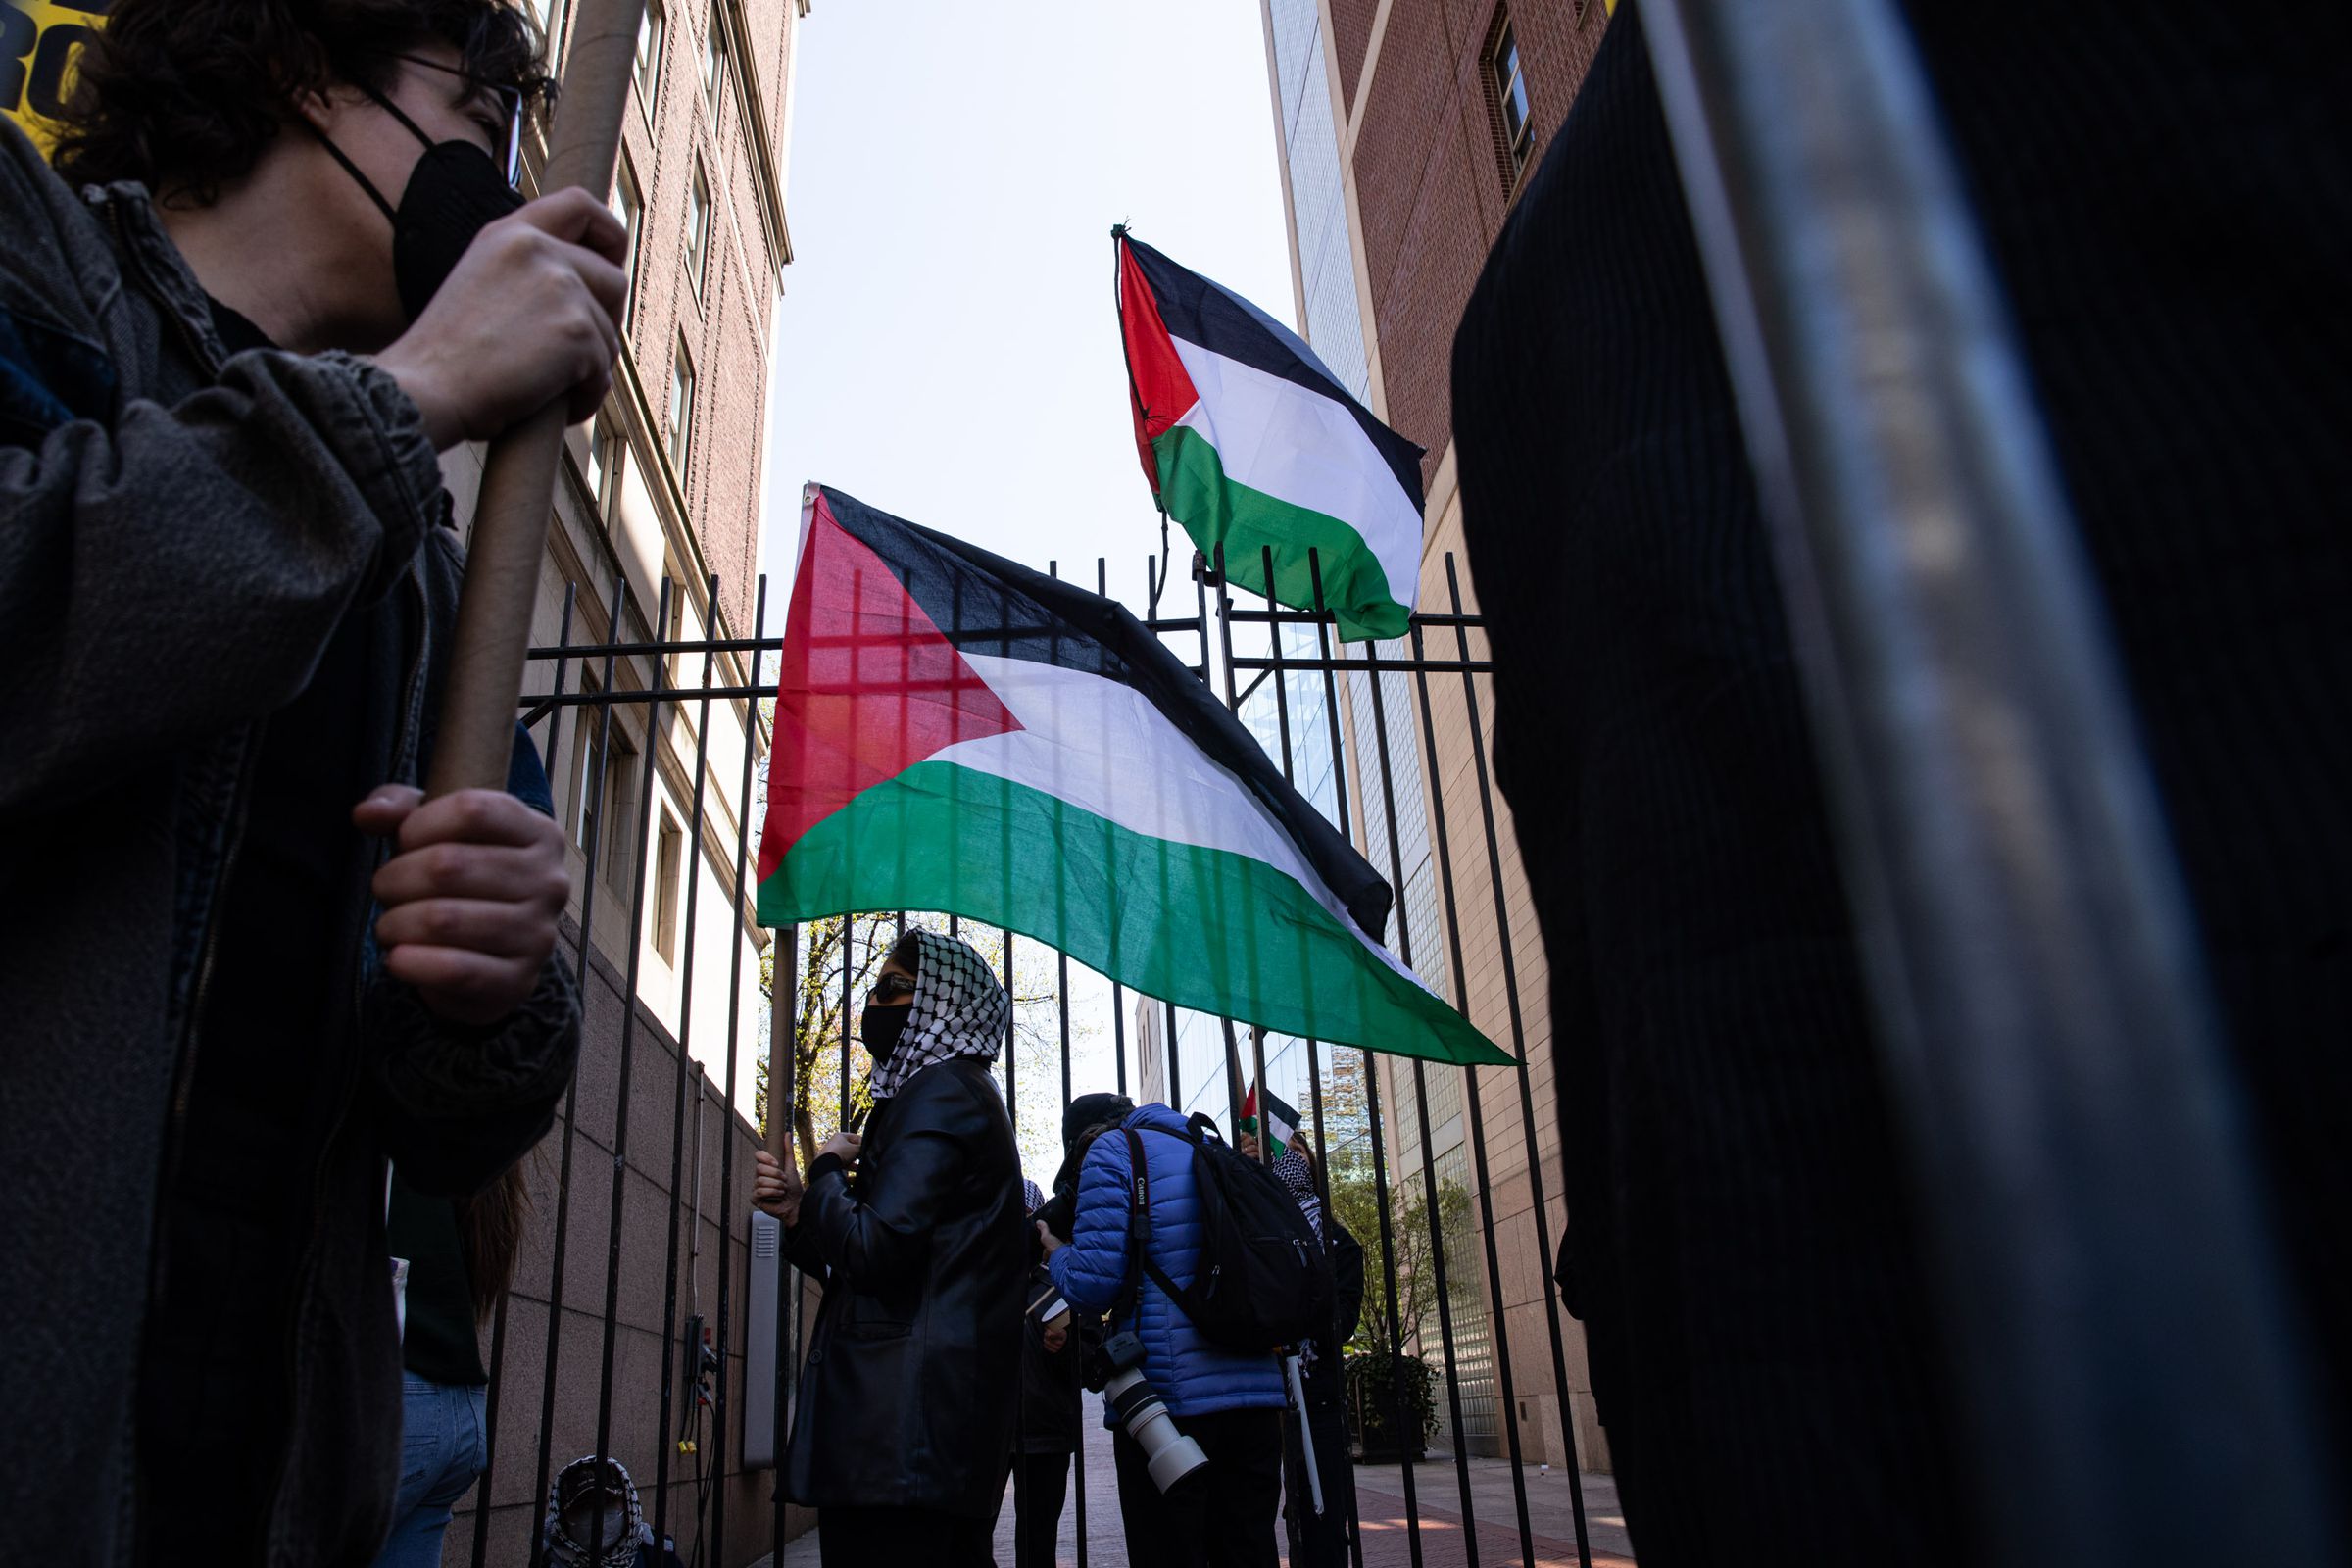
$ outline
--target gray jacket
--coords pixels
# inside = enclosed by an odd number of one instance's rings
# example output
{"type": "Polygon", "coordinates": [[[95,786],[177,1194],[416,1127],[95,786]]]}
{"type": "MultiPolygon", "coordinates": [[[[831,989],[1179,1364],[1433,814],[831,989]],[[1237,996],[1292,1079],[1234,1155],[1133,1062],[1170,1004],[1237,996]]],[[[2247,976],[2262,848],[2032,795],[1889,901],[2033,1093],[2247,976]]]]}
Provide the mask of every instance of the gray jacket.
{"type": "MultiPolygon", "coordinates": [[[[257,725],[301,691],[329,637],[349,616],[368,617],[370,736],[386,779],[416,778],[460,566],[436,459],[412,403],[384,373],[349,355],[223,354],[203,294],[136,185],[70,192],[12,126],[0,124],[0,1495],[15,1538],[67,1564],[130,1562],[135,1502],[134,1396],[159,1217],[192,1064],[217,895],[232,862],[257,725]]],[[[577,1055],[577,998],[554,959],[535,998],[502,1027],[468,1034],[443,1028],[361,956],[368,910],[364,885],[341,911],[358,1026],[330,1068],[334,1112],[287,1179],[310,1181],[314,1207],[287,1354],[296,1393],[266,1561],[366,1564],[382,1535],[397,1475],[400,1378],[381,1235],[383,1160],[391,1156],[420,1189],[460,1194],[485,1182],[543,1134],[577,1055]]]]}

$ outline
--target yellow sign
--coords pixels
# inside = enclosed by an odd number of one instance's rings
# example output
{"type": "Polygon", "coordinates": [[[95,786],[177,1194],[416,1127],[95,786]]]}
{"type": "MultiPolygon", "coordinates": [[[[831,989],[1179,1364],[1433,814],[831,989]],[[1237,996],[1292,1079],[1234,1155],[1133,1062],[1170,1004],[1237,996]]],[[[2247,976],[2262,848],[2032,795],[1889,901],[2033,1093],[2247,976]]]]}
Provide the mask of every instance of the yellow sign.
{"type": "Polygon", "coordinates": [[[54,122],[72,86],[74,56],[91,31],[102,24],[112,0],[0,0],[0,109],[46,153],[54,140],[54,122]]]}

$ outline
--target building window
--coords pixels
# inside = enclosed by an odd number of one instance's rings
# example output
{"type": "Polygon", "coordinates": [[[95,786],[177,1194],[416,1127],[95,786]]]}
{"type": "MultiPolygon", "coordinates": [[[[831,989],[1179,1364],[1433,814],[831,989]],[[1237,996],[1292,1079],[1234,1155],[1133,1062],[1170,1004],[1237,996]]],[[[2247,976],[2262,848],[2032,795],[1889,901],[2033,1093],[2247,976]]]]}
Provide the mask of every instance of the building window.
{"type": "Polygon", "coordinates": [[[624,896],[633,889],[638,874],[639,837],[633,830],[635,752],[618,723],[612,724],[604,760],[604,782],[597,826],[605,835],[601,851],[606,885],[624,896]]]}
{"type": "MultiPolygon", "coordinates": [[[[572,748],[570,824],[573,846],[585,856],[594,846],[608,887],[626,893],[635,872],[635,845],[628,831],[633,806],[629,791],[633,773],[634,752],[624,732],[592,701],[569,709],[576,717],[572,748]]],[[[593,677],[583,675],[582,696],[590,696],[598,689],[593,677]]]]}
{"type": "Polygon", "coordinates": [[[1499,173],[1506,193],[1514,189],[1531,154],[1533,138],[1529,99],[1513,26],[1507,7],[1497,7],[1487,53],[1486,84],[1499,173]]]}
{"type": "Polygon", "coordinates": [[[703,295],[710,226],[711,203],[706,176],[698,161],[690,187],[687,243],[685,265],[691,286],[699,302],[703,295]]]}
{"type": "Polygon", "coordinates": [[[583,477],[596,505],[598,514],[609,522],[613,515],[627,461],[626,440],[600,415],[591,426],[583,477]]]}
{"type": "MultiPolygon", "coordinates": [[[[661,641],[673,645],[685,640],[685,589],[683,583],[672,583],[661,641]]],[[[684,684],[681,672],[685,658],[674,648],[664,656],[664,669],[667,683],[674,688],[684,684]]]]}
{"type": "Polygon", "coordinates": [[[703,70],[703,86],[714,121],[720,105],[724,79],[725,43],[721,15],[714,4],[709,17],[703,70]]]}
{"type": "Polygon", "coordinates": [[[642,110],[650,121],[657,103],[665,20],[662,8],[655,0],[648,0],[642,17],[636,45],[635,77],[638,99],[642,110]]]}
{"type": "Polygon", "coordinates": [[[621,222],[625,232],[623,324],[632,319],[634,300],[634,273],[641,226],[642,201],[634,172],[624,152],[617,162],[611,208],[621,222]]]}
{"type": "MultiPolygon", "coordinates": [[[[593,784],[603,776],[605,754],[605,727],[599,710],[592,703],[583,703],[569,710],[574,718],[569,820],[574,848],[584,853],[595,838],[602,802],[595,799],[593,784]]],[[[592,696],[598,687],[594,677],[583,672],[581,687],[582,697],[592,696]]]]}
{"type": "Polygon", "coordinates": [[[685,483],[689,446],[692,430],[692,406],[695,387],[695,370],[685,342],[681,339],[677,345],[674,361],[668,429],[668,449],[678,473],[681,489],[685,483]]]}
{"type": "Polygon", "coordinates": [[[665,806],[661,809],[658,839],[655,901],[655,945],[660,956],[674,966],[677,960],[679,897],[683,859],[683,832],[665,806]]]}
{"type": "Polygon", "coordinates": [[[587,489],[598,503],[601,513],[607,478],[606,468],[609,435],[605,421],[600,415],[591,424],[586,441],[586,456],[582,476],[587,489]]]}
{"type": "Polygon", "coordinates": [[[550,72],[555,72],[561,60],[564,25],[569,0],[529,0],[528,10],[545,40],[544,59],[550,72]]]}

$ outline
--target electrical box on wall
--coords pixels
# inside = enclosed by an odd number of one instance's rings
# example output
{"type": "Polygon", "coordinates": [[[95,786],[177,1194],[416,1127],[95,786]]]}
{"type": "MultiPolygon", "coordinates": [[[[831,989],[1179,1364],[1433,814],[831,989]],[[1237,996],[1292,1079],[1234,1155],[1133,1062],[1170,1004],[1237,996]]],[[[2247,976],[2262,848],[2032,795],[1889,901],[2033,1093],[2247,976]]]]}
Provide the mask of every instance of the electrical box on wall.
{"type": "Polygon", "coordinates": [[[741,1450],[745,1469],[773,1469],[782,1440],[777,1393],[778,1330],[787,1266],[782,1256],[780,1220],[757,1210],[752,1215],[741,1450]]]}

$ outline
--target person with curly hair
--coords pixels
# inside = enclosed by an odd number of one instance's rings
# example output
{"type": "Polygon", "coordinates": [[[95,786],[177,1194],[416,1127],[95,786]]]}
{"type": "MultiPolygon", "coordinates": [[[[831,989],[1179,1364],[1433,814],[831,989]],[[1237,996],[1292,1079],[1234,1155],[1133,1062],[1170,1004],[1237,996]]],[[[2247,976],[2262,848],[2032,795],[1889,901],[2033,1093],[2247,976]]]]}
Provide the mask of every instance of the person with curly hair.
{"type": "Polygon", "coordinates": [[[421,796],[462,564],[438,455],[554,402],[584,419],[606,396],[617,348],[624,234],[596,192],[517,193],[521,119],[549,94],[534,28],[501,0],[119,0],[82,56],[52,171],[13,126],[0,128],[0,898],[13,914],[0,961],[0,1391],[18,1418],[0,1427],[0,1466],[19,1532],[66,1563],[368,1564],[384,1542],[402,1470],[402,1359],[385,1242],[386,1161],[415,1195],[446,1203],[491,1188],[547,1128],[578,1055],[578,1001],[555,945],[569,879],[536,753],[518,742],[507,789],[421,796]]]}

